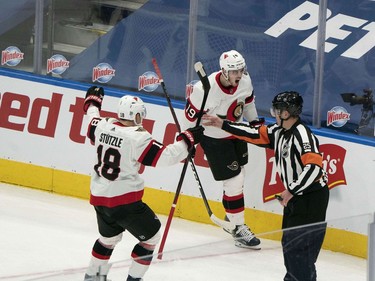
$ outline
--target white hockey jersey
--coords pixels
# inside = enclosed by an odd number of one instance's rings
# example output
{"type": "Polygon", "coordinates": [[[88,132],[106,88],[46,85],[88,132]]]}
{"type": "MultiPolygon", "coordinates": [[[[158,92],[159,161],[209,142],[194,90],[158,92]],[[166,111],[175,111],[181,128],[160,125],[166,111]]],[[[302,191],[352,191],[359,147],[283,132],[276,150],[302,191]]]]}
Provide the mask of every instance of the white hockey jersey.
{"type": "Polygon", "coordinates": [[[187,146],[184,141],[179,141],[169,145],[165,146],[152,138],[152,135],[141,126],[135,126],[127,127],[114,118],[101,118],[97,107],[91,106],[87,113],[91,120],[88,129],[87,136],[95,146],[97,154],[97,161],[94,167],[94,172],[91,177],[90,196],[90,203],[95,206],[99,206],[114,207],[119,205],[128,204],[141,200],[144,192],[144,181],[140,176],[138,172],[140,168],[141,164],[154,167],[174,165],[178,163],[187,157],[188,153],[187,146]]]}
{"type": "MultiPolygon", "coordinates": [[[[212,73],[208,78],[211,86],[204,110],[204,112],[212,115],[216,115],[224,119],[237,122],[242,122],[244,117],[249,122],[257,119],[258,117],[255,105],[255,99],[250,75],[245,71],[237,87],[224,88],[220,82],[221,71],[212,73]]],[[[184,119],[182,126],[184,129],[195,126],[198,114],[200,110],[204,95],[203,84],[199,81],[194,86],[185,106],[184,119]]],[[[228,133],[219,128],[211,126],[205,126],[204,135],[214,138],[232,138],[231,134],[228,133]]]]}

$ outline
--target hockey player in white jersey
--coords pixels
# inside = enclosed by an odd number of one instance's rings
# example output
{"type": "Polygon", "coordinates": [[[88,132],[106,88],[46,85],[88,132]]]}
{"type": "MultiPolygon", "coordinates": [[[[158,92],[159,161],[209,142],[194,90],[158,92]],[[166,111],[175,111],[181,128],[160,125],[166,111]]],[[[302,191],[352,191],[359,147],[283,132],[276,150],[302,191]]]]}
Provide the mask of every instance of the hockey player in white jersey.
{"type": "Polygon", "coordinates": [[[127,281],[142,279],[152,261],[154,248],[160,239],[160,231],[161,223],[156,215],[142,199],[144,191],[144,182],[138,172],[141,165],[156,167],[173,165],[178,163],[187,157],[189,149],[198,143],[203,133],[203,127],[190,128],[178,135],[175,143],[166,146],[152,138],[150,133],[143,128],[142,122],[146,115],[146,109],[142,100],[138,97],[126,95],[120,99],[117,110],[117,118],[100,118],[100,111],[104,92],[103,88],[92,86],[87,91],[84,104],[84,109],[90,120],[87,136],[95,146],[97,155],[91,179],[90,194],[90,202],[95,208],[100,237],[94,242],[91,259],[85,275],[84,281],[105,281],[109,269],[108,263],[114,248],[121,241],[123,232],[127,231],[139,240],[132,250],[131,256],[133,260],[128,273],[127,281]]]}
{"type": "MultiPolygon", "coordinates": [[[[244,166],[248,161],[248,155],[247,144],[240,140],[236,139],[228,133],[216,127],[206,127],[201,141],[201,145],[204,151],[214,178],[217,181],[221,181],[223,185],[223,194],[222,201],[226,214],[226,218],[233,223],[237,227],[230,233],[234,236],[236,246],[248,248],[260,249],[260,241],[251,231],[249,227],[245,224],[244,213],[245,208],[244,203],[244,195],[243,191],[245,175],[244,166]]],[[[212,115],[216,115],[223,119],[240,122],[245,120],[254,124],[259,122],[257,111],[255,106],[252,82],[249,73],[247,72],[245,60],[241,54],[233,49],[222,54],[220,58],[220,71],[214,72],[208,77],[211,87],[204,110],[204,112],[212,115]]],[[[187,128],[195,124],[202,102],[204,92],[201,81],[194,85],[193,90],[187,100],[184,116],[184,127],[187,128]]]]}

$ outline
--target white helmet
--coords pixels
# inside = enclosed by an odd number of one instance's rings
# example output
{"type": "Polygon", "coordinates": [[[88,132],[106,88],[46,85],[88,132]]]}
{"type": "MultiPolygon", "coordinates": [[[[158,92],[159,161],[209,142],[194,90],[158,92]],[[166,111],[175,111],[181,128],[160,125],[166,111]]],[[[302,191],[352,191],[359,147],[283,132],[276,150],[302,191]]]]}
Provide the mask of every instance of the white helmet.
{"type": "Polygon", "coordinates": [[[133,121],[138,125],[142,124],[143,119],[146,117],[146,108],[143,102],[140,98],[134,96],[128,95],[124,95],[119,101],[118,105],[117,114],[119,119],[131,120],[133,121]],[[137,124],[136,117],[136,116],[139,112],[141,119],[142,120],[138,123],[137,124]]]}
{"type": "Polygon", "coordinates": [[[238,70],[245,69],[246,71],[246,64],[245,60],[242,55],[238,52],[234,50],[229,50],[231,51],[224,52],[220,57],[220,67],[223,71],[223,73],[226,79],[228,79],[228,71],[233,70],[238,70]]]}

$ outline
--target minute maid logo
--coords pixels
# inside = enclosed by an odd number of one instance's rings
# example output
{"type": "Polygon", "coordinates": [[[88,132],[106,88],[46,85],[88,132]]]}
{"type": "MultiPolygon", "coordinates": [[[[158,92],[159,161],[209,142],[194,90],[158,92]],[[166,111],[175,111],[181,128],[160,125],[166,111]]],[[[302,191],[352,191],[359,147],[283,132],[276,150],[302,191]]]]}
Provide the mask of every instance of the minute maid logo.
{"type": "Polygon", "coordinates": [[[350,118],[350,113],[348,113],[346,109],[340,106],[336,106],[327,112],[327,126],[329,126],[331,125],[335,127],[341,127],[345,125],[350,118]]]}
{"type": "Polygon", "coordinates": [[[15,66],[19,64],[24,58],[24,53],[21,52],[20,49],[14,46],[11,46],[2,51],[1,64],[2,65],[15,66]]]}
{"type": "Polygon", "coordinates": [[[147,92],[151,92],[155,90],[160,84],[160,80],[158,76],[155,72],[149,71],[147,71],[139,77],[138,86],[138,90],[144,90],[147,92]]]}
{"type": "Polygon", "coordinates": [[[93,68],[92,76],[92,80],[93,82],[97,81],[101,83],[106,83],[110,81],[115,75],[115,71],[112,67],[112,66],[107,63],[101,63],[99,64],[93,68]]]}

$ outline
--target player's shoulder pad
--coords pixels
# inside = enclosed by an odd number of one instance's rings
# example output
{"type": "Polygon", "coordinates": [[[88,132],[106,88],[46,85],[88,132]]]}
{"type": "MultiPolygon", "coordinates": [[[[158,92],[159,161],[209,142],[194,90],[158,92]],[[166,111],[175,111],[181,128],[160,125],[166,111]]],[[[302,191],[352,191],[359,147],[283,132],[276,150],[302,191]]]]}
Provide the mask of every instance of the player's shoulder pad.
{"type": "Polygon", "coordinates": [[[202,82],[200,81],[199,81],[194,84],[192,93],[202,92],[204,91],[202,82]]]}
{"type": "Polygon", "coordinates": [[[251,79],[250,75],[246,72],[242,77],[241,81],[248,83],[251,83],[251,79]]]}

